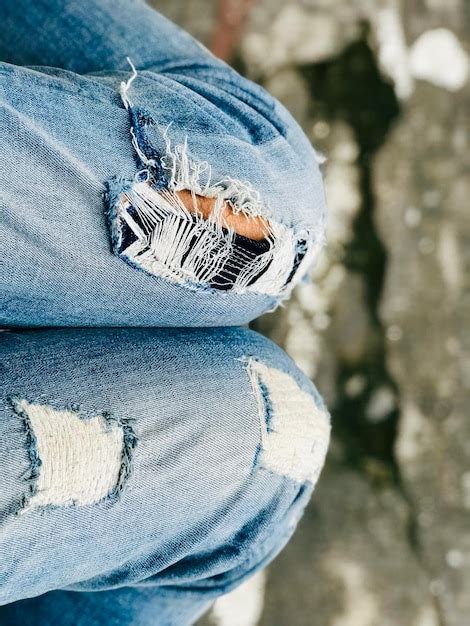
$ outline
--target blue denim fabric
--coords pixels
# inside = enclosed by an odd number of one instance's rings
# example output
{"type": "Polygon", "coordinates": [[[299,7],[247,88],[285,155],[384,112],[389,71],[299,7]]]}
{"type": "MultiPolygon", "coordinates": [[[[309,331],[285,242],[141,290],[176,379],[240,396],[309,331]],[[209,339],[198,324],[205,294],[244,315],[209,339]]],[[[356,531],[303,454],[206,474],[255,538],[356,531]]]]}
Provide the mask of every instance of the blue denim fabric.
{"type": "MultiPolygon", "coordinates": [[[[4,0],[0,5],[2,36],[0,40],[0,106],[3,135],[0,165],[2,223],[0,237],[3,259],[0,326],[209,326],[242,325],[275,306],[289,293],[285,290],[217,290],[188,280],[179,284],[124,261],[112,216],[121,193],[146,176],[156,190],[167,187],[169,174],[161,160],[168,162],[168,142],[175,148],[185,146],[194,163],[200,165],[199,184],[208,184],[208,165],[211,169],[211,181],[235,180],[253,190],[248,204],[264,217],[285,227],[295,240],[296,250],[309,262],[323,242],[324,220],[323,188],[315,151],[285,108],[260,87],[247,80],[211,54],[195,40],[139,0],[4,0]],[[138,71],[135,77],[125,57],[129,56],[138,71]]],[[[297,267],[291,255],[285,262],[287,272],[294,272],[285,285],[300,279],[307,269],[308,262],[297,267]]]]}
{"type": "Polygon", "coordinates": [[[194,39],[139,0],[5,0],[0,3],[0,106],[3,135],[0,156],[1,257],[0,326],[31,328],[0,333],[0,626],[35,624],[42,626],[184,626],[192,623],[221,595],[270,562],[292,535],[322,469],[329,435],[329,415],[315,387],[280,349],[256,333],[231,326],[241,325],[278,305],[305,274],[324,238],[324,196],[316,153],[293,118],[273,97],[215,58],[194,39]],[[228,203],[237,212],[269,221],[269,234],[261,244],[241,243],[229,229],[182,211],[174,197],[183,189],[215,199],[215,207],[228,203]],[[232,286],[208,279],[208,265],[217,265],[227,251],[241,263],[232,286]],[[259,262],[267,244],[273,251],[268,264],[259,262]],[[132,328],[31,329],[52,326],[132,328]],[[169,243],[189,242],[184,254],[169,243]],[[149,240],[139,239],[147,226],[151,223],[149,240]],[[144,326],[213,328],[139,328],[144,326]]]}
{"type": "MultiPolygon", "coordinates": [[[[247,358],[286,374],[328,420],[324,405],[314,386],[283,351],[258,334],[246,329],[69,329],[3,332],[0,347],[0,468],[0,606],[0,624],[53,626],[134,625],[183,626],[191,623],[219,596],[268,563],[288,541],[313,490],[313,480],[294,480],[285,472],[271,470],[263,460],[261,431],[271,409],[261,416],[247,369],[247,358]],[[109,424],[125,426],[126,468],[120,489],[86,505],[78,501],[27,506],[34,494],[38,473],[45,470],[45,458],[36,426],[28,428],[28,417],[18,407],[19,400],[51,408],[53,419],[66,421],[58,412],[68,410],[81,422],[105,415],[109,424]],[[38,465],[38,449],[44,463],[38,465]]],[[[86,450],[78,448],[68,457],[72,466],[86,450]]],[[[54,482],[64,470],[57,466],[54,482]]]]}

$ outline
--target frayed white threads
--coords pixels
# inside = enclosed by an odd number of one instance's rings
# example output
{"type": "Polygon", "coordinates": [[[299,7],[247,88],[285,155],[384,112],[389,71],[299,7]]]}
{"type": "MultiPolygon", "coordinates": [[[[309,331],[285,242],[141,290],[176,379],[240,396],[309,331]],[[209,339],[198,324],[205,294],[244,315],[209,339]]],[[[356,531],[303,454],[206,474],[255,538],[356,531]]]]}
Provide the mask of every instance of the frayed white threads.
{"type": "Polygon", "coordinates": [[[129,97],[128,93],[131,86],[138,74],[136,69],[132,61],[129,57],[125,57],[130,66],[132,71],[131,77],[126,81],[122,81],[120,84],[120,93],[122,101],[126,109],[127,110],[133,105],[129,97]]]}
{"type": "MultiPolygon", "coordinates": [[[[120,82],[120,96],[127,111],[133,106],[133,104],[129,97],[129,91],[132,84],[138,75],[137,71],[132,61],[129,57],[125,57],[130,66],[132,71],[132,74],[128,80],[120,82]]],[[[132,144],[136,152],[140,159],[148,168],[156,165],[155,160],[147,157],[140,148],[135,132],[133,127],[131,125],[130,130],[132,144]]]]}
{"type": "Polygon", "coordinates": [[[166,146],[165,155],[162,159],[162,166],[169,174],[169,188],[175,191],[190,190],[193,194],[220,199],[222,204],[227,201],[235,213],[241,212],[252,217],[261,216],[267,218],[267,209],[261,199],[259,192],[252,187],[251,183],[227,177],[214,182],[211,165],[206,161],[196,162],[190,158],[186,137],[184,143],[173,147],[168,136],[168,127],[163,134],[166,146]]]}
{"type": "MultiPolygon", "coordinates": [[[[146,183],[135,183],[131,190],[123,192],[118,210],[118,217],[124,221],[138,239],[120,253],[132,262],[152,274],[163,277],[179,284],[207,285],[219,274],[229,258],[235,275],[225,275],[233,291],[242,292],[252,288],[257,290],[256,281],[250,285],[254,278],[272,265],[284,262],[283,257],[276,258],[278,246],[271,234],[269,251],[257,255],[249,252],[236,244],[234,231],[229,228],[223,228],[220,213],[223,204],[217,201],[215,209],[206,220],[201,214],[191,214],[175,191],[166,190],[156,191],[146,183]],[[132,212],[137,212],[138,220],[133,218],[132,212]]],[[[263,282],[262,293],[278,292],[287,278],[289,267],[277,270],[278,284],[263,282]]],[[[285,235],[289,237],[289,232],[285,229],[285,235]]],[[[277,230],[284,227],[277,225],[277,230]]]]}
{"type": "MultiPolygon", "coordinates": [[[[279,223],[270,220],[264,241],[269,246],[267,250],[257,253],[237,244],[235,231],[224,223],[223,214],[227,206],[236,214],[242,214],[247,217],[269,219],[270,215],[259,194],[249,182],[227,177],[214,181],[210,164],[206,161],[195,162],[189,155],[187,139],[182,144],[173,146],[168,135],[170,124],[162,133],[166,148],[158,163],[144,154],[139,145],[135,129],[131,126],[132,144],[141,162],[150,169],[157,166],[165,171],[168,180],[166,189],[156,190],[148,182],[138,182],[121,194],[117,210],[116,229],[122,233],[122,223],[126,223],[138,240],[117,251],[133,265],[140,267],[149,273],[183,285],[208,287],[216,277],[217,288],[238,293],[253,292],[276,297],[286,297],[300,278],[299,267],[304,267],[314,248],[311,235],[307,238],[295,236],[292,230],[279,223]],[[197,196],[215,199],[211,214],[205,219],[198,211],[197,196]],[[191,192],[194,211],[189,211],[177,194],[181,191],[191,192]],[[307,250],[299,266],[293,271],[301,239],[307,250]]],[[[132,106],[128,91],[138,73],[129,58],[133,72],[128,81],[121,83],[121,96],[126,109],[132,106]]]]}

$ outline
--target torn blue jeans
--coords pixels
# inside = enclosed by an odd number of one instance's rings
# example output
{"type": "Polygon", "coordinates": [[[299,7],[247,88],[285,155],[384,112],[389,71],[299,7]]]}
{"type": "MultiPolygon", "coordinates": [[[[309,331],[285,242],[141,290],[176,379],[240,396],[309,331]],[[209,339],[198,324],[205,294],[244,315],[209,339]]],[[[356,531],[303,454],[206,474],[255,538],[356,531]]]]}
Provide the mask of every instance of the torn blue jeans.
{"type": "Polygon", "coordinates": [[[0,153],[2,287],[0,291],[0,326],[34,327],[55,326],[212,326],[243,325],[281,302],[306,272],[324,241],[324,193],[316,152],[286,109],[261,87],[245,79],[187,34],[139,0],[3,0],[0,4],[0,108],[3,147],[0,153]],[[263,243],[254,249],[221,222],[219,213],[226,206],[249,219],[262,216],[268,223],[263,243]],[[204,219],[182,206],[176,193],[184,190],[215,201],[212,219],[204,219]]]}
{"type": "Polygon", "coordinates": [[[310,496],[324,461],[330,430],[328,414],[316,389],[279,347],[251,330],[228,329],[64,329],[3,332],[0,347],[1,389],[0,420],[0,606],[0,625],[17,626],[34,623],[40,626],[182,626],[193,623],[221,593],[225,593],[268,563],[288,541],[310,496]]]}
{"type": "Polygon", "coordinates": [[[288,112],[262,88],[246,80],[185,33],[139,0],[3,0],[0,4],[0,111],[2,132],[0,158],[0,326],[10,329],[0,335],[0,626],[184,626],[192,623],[219,597],[269,562],[288,541],[314,488],[325,457],[329,436],[329,416],[317,391],[280,349],[250,330],[235,328],[276,307],[305,275],[324,241],[324,196],[317,154],[288,112]],[[234,230],[227,219],[227,211],[250,222],[261,219],[264,234],[256,241],[234,230]],[[213,203],[210,215],[199,212],[200,197],[213,203]]]}

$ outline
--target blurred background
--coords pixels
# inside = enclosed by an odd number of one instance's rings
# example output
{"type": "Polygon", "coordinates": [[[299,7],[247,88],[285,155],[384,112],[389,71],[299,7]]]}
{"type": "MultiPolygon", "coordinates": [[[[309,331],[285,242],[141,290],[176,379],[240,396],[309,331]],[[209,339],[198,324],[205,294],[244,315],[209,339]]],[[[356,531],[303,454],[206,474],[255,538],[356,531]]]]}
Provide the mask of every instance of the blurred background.
{"type": "Polygon", "coordinates": [[[300,286],[286,307],[257,321],[253,326],[279,343],[314,381],[332,410],[333,438],[326,466],[310,504],[293,540],[269,568],[215,604],[200,626],[470,626],[470,328],[470,152],[469,148],[470,110],[469,64],[470,2],[463,0],[413,0],[409,2],[368,0],[153,0],[152,4],[244,74],[264,86],[285,104],[326,159],[324,170],[328,206],[328,245],[308,284],[300,286]]]}

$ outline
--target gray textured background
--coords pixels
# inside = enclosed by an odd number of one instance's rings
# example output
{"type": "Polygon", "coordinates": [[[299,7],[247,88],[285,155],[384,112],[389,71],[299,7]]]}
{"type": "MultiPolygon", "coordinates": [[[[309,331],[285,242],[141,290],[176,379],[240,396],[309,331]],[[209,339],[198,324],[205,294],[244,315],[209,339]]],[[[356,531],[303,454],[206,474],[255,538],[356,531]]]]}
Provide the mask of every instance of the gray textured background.
{"type": "Polygon", "coordinates": [[[201,624],[232,626],[464,626],[470,625],[470,425],[468,414],[470,379],[470,196],[468,131],[470,94],[468,68],[470,4],[461,0],[417,0],[405,3],[368,0],[252,0],[248,17],[241,26],[236,19],[243,1],[155,0],[154,5],[283,101],[326,157],[325,176],[329,207],[328,248],[314,272],[314,283],[298,288],[291,302],[284,308],[257,321],[253,326],[279,343],[315,381],[333,413],[333,439],[326,467],[295,538],[267,571],[217,603],[201,624]]]}

